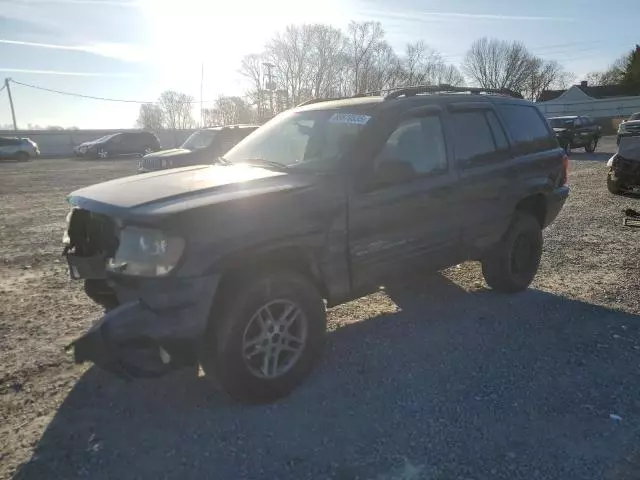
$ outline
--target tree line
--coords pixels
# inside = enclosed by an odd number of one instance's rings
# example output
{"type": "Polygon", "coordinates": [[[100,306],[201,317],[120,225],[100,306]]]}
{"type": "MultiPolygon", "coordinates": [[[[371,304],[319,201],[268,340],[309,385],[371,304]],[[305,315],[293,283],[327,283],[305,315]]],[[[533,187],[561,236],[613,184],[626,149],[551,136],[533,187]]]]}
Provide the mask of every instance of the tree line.
{"type": "MultiPolygon", "coordinates": [[[[565,88],[576,78],[555,61],[547,61],[533,54],[521,42],[484,38],[478,39],[470,46],[459,68],[447,62],[442,55],[423,41],[408,43],[402,52],[396,52],[387,41],[381,22],[350,22],[345,31],[326,24],[290,25],[267,41],[262,51],[248,54],[241,60],[238,72],[248,81],[249,87],[243,96],[220,96],[211,108],[203,109],[199,123],[193,116],[193,106],[197,104],[192,96],[172,91],[163,92],[157,103],[141,106],[137,126],[153,130],[163,128],[173,129],[194,128],[198,123],[207,126],[241,123],[260,122],[278,113],[308,100],[318,98],[336,98],[412,85],[469,85],[495,89],[507,89],[520,93],[526,98],[534,101],[544,89],[565,88]]],[[[590,74],[593,83],[606,83],[612,78],[619,80],[624,67],[629,61],[628,56],[615,65],[616,76],[607,72],[590,74]]]]}

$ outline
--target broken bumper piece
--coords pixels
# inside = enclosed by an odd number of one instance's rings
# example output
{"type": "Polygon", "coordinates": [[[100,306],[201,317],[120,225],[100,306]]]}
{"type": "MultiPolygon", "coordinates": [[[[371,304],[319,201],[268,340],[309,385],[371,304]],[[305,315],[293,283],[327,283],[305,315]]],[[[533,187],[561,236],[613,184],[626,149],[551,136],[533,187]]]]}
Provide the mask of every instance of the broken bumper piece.
{"type": "MultiPolygon", "coordinates": [[[[158,296],[162,292],[156,292],[150,300],[158,300],[155,305],[146,302],[144,297],[124,303],[108,312],[101,318],[83,335],[69,346],[73,348],[75,363],[92,362],[103,369],[123,378],[145,378],[162,376],[176,369],[196,364],[198,357],[197,353],[199,342],[206,329],[211,307],[211,303],[217,284],[217,277],[194,279],[191,292],[185,294],[184,279],[178,289],[172,281],[172,288],[163,292],[161,301],[158,296]]],[[[118,297],[128,296],[114,288],[118,297]]]]}

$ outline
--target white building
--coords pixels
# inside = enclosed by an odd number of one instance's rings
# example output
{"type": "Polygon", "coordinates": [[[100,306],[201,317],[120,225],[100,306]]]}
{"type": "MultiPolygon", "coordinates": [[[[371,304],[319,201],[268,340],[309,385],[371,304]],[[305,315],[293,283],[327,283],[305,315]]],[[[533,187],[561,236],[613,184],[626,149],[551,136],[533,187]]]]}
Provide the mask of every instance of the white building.
{"type": "Polygon", "coordinates": [[[583,82],[579,85],[575,85],[566,90],[546,90],[542,92],[536,104],[546,117],[573,115],[585,115],[600,119],[628,118],[632,113],[640,112],[640,89],[627,87],[619,85],[607,86],[588,86],[587,82],[583,82]]]}

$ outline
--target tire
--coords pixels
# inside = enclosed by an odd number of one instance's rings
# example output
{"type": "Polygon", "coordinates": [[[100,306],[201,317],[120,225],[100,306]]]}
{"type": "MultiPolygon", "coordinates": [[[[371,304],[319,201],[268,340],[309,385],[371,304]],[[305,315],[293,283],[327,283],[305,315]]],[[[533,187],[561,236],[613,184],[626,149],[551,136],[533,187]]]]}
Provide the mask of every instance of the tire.
{"type": "Polygon", "coordinates": [[[96,151],[96,158],[101,159],[105,159],[109,158],[109,153],[106,149],[102,147],[98,147],[96,151]]]}
{"type": "Polygon", "coordinates": [[[212,318],[201,349],[200,362],[207,376],[213,377],[230,396],[243,403],[260,404],[272,402],[289,394],[305,380],[321,355],[326,329],[326,316],[324,303],[316,288],[303,276],[289,271],[264,271],[245,278],[221,292],[226,292],[220,314],[212,318]],[[297,314],[287,317],[286,313],[291,306],[300,308],[297,314]],[[291,327],[284,327],[288,321],[291,327]],[[298,354],[291,351],[298,348],[298,354]],[[259,312],[263,320],[259,320],[259,312]],[[275,320],[275,324],[269,322],[275,320]]]}
{"type": "Polygon", "coordinates": [[[623,190],[622,185],[620,179],[613,180],[611,177],[611,173],[610,171],[607,175],[607,188],[610,193],[617,195],[621,194],[623,190]]]}
{"type": "Polygon", "coordinates": [[[496,291],[507,293],[515,293],[526,289],[532,282],[538,270],[541,258],[543,242],[541,225],[532,215],[525,212],[516,212],[509,228],[498,243],[489,251],[482,261],[482,271],[487,284],[496,291]]]}
{"type": "Polygon", "coordinates": [[[27,152],[21,151],[17,153],[16,156],[17,161],[22,162],[24,162],[29,161],[30,157],[30,156],[27,152]]]}
{"type": "Polygon", "coordinates": [[[598,139],[594,138],[592,138],[585,146],[585,152],[590,153],[591,153],[595,152],[598,143],[598,139]]]}

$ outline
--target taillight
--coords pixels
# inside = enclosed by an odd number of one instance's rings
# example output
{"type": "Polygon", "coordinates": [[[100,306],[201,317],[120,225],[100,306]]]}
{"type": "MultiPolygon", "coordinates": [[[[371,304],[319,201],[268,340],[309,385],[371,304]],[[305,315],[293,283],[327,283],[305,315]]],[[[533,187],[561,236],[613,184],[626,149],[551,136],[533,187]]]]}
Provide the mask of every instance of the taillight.
{"type": "Polygon", "coordinates": [[[568,184],[569,164],[569,157],[565,154],[564,153],[562,160],[563,168],[561,178],[561,183],[560,181],[561,186],[565,186],[568,184]]]}

